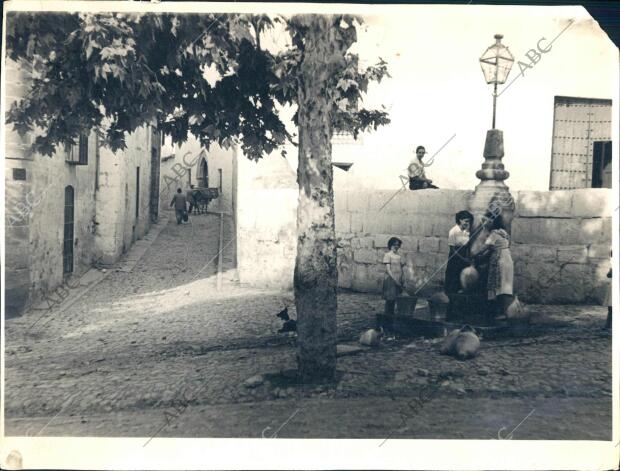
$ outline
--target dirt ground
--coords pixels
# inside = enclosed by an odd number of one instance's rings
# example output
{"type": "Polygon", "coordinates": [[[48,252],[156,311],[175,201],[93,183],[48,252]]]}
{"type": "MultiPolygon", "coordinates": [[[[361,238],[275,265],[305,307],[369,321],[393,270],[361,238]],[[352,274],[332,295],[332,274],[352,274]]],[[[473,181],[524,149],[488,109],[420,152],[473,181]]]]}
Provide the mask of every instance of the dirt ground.
{"type": "MultiPolygon", "coordinates": [[[[112,267],[107,277],[71,306],[47,314],[44,321],[32,325],[39,311],[6,321],[5,392],[5,431],[6,435],[76,436],[195,437],[270,437],[277,431],[277,437],[364,438],[442,438],[499,439],[513,432],[512,439],[544,439],[611,440],[611,334],[602,331],[607,310],[600,306],[531,306],[536,313],[533,327],[524,337],[482,340],[481,354],[473,360],[459,361],[439,354],[437,341],[421,338],[395,338],[376,348],[364,348],[338,358],[338,378],[333,384],[299,385],[289,375],[295,367],[295,336],[276,333],[281,323],[274,315],[286,304],[295,318],[292,293],[253,289],[229,281],[218,291],[215,282],[219,215],[193,216],[191,225],[168,224],[130,271],[112,267]],[[424,387],[433,392],[415,407],[412,401],[424,387]],[[252,388],[245,381],[256,375],[263,375],[252,388]]],[[[379,296],[341,291],[338,301],[338,342],[354,347],[360,332],[372,325],[383,304],[379,296]]],[[[225,263],[230,266],[234,256],[227,251],[225,263]]],[[[233,231],[227,226],[227,238],[233,231]]]]}

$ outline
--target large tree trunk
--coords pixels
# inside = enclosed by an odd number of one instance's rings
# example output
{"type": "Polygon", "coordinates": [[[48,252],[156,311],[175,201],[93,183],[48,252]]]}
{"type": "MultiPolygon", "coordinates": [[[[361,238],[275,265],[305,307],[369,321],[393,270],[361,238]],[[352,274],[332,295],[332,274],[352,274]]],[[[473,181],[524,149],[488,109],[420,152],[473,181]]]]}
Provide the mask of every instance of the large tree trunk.
{"type": "Polygon", "coordinates": [[[336,366],[336,347],[337,275],[331,156],[331,142],[332,128],[331,119],[332,101],[327,81],[334,68],[342,64],[345,52],[343,43],[334,37],[333,18],[325,15],[309,15],[296,18],[306,28],[304,36],[304,55],[301,67],[301,80],[298,91],[299,155],[298,169],[299,201],[297,218],[298,242],[294,282],[297,312],[298,354],[298,363],[301,379],[305,381],[328,380],[334,377],[336,366]]]}

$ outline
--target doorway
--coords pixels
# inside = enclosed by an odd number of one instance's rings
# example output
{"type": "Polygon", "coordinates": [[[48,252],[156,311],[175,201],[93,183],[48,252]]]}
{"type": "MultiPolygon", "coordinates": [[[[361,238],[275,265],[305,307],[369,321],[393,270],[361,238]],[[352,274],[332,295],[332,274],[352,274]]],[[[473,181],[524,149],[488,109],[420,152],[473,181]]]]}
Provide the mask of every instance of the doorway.
{"type": "Polygon", "coordinates": [[[206,159],[202,158],[199,169],[199,173],[197,181],[198,181],[198,186],[202,188],[207,188],[209,187],[209,183],[208,166],[206,159]]]}
{"type": "Polygon", "coordinates": [[[595,141],[593,144],[592,179],[592,188],[612,188],[612,171],[611,167],[612,153],[612,141],[595,141]]]}
{"type": "Polygon", "coordinates": [[[71,274],[73,271],[73,267],[74,225],[74,188],[70,185],[65,188],[64,215],[64,224],[63,247],[63,275],[71,274]]]}

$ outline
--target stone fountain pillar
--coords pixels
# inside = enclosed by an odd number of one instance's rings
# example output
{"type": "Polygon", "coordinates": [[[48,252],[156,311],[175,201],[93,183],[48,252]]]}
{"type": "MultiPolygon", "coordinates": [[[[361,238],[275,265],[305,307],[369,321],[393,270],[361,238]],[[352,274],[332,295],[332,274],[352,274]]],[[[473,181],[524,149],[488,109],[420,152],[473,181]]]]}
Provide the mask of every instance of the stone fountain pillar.
{"type": "Polygon", "coordinates": [[[476,187],[474,192],[469,201],[469,209],[474,216],[474,228],[472,235],[471,252],[477,253],[488,235],[487,230],[479,230],[479,224],[482,215],[489,211],[495,214],[501,214],[508,232],[511,233],[511,224],[514,214],[515,203],[508,187],[504,182],[509,176],[509,172],[505,170],[502,161],[504,155],[503,142],[503,134],[501,130],[491,129],[487,133],[483,155],[485,159],[481,169],[477,171],[476,175],[481,181],[476,187]]]}

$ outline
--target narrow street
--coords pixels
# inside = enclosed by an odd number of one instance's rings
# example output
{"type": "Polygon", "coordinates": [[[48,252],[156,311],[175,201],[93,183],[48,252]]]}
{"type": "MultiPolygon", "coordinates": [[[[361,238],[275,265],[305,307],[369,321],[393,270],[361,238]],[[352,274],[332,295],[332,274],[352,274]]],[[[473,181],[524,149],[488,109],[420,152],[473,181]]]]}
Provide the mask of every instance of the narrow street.
{"type": "MultiPolygon", "coordinates": [[[[480,356],[464,363],[438,354],[438,343],[428,339],[396,339],[374,349],[361,349],[339,358],[337,382],[327,385],[296,385],[286,373],[295,368],[295,337],[276,333],[282,323],[274,315],[287,304],[292,317],[296,317],[292,294],[242,287],[232,279],[234,256],[233,227],[229,218],[224,219],[223,285],[217,290],[217,276],[220,215],[210,214],[192,217],[189,224],[179,226],[171,219],[131,270],[111,266],[107,277],[65,310],[61,309],[32,326],[41,313],[32,311],[6,322],[5,393],[5,434],[55,436],[261,437],[280,428],[278,437],[373,438],[444,438],[493,439],[504,426],[503,437],[528,416],[514,433],[514,439],[611,439],[611,335],[601,330],[607,310],[599,306],[537,306],[536,323],[527,337],[484,341],[480,356]],[[423,386],[436,381],[441,372],[443,380],[436,394],[410,417],[407,404],[423,386]],[[254,388],[243,383],[256,374],[266,375],[254,388]]],[[[382,299],[376,295],[340,292],[338,303],[339,342],[354,346],[361,330],[373,325],[375,313],[382,311],[382,299]]]]}

